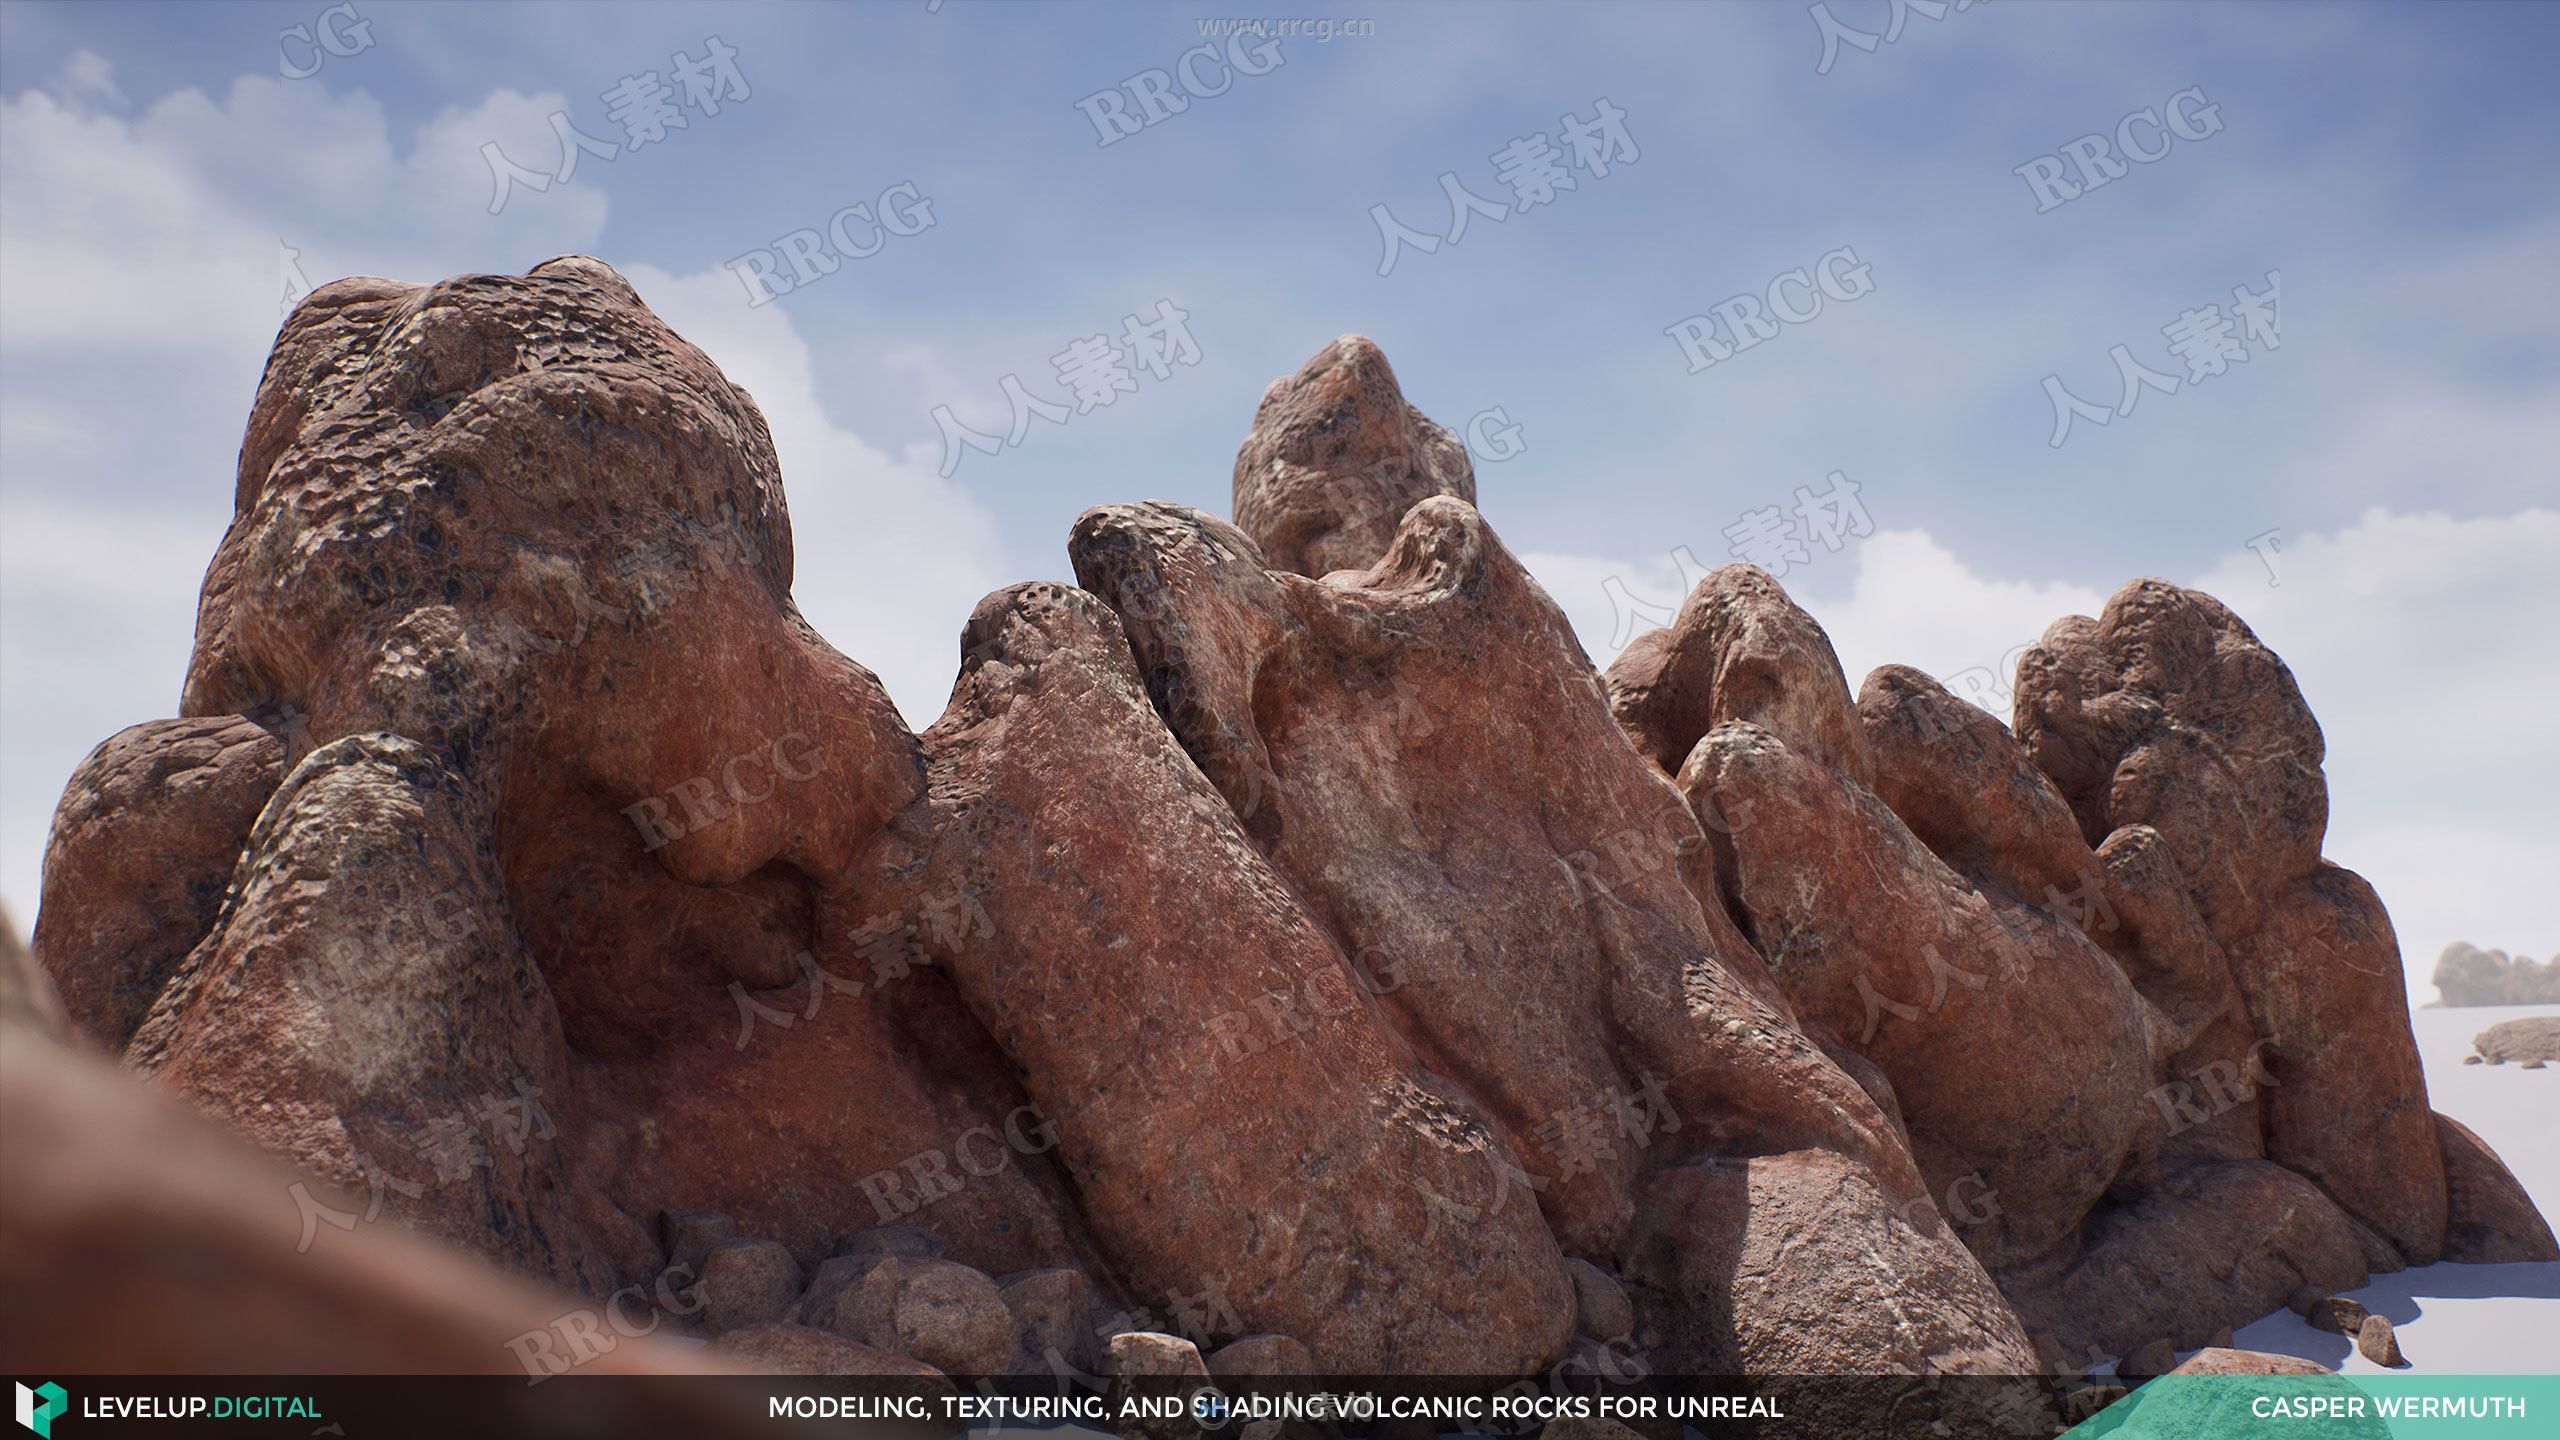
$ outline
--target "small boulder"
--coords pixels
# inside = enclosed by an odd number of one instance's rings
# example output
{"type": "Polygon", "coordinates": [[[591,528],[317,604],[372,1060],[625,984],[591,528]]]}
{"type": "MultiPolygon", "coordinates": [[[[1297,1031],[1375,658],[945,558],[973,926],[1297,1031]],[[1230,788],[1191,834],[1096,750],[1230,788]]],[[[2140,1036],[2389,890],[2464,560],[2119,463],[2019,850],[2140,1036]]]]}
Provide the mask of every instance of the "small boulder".
{"type": "Polygon", "coordinates": [[[2355,1335],[2357,1351],[2372,1363],[2391,1368],[2406,1368],[2409,1364],[2398,1345],[2394,1328],[2387,1317],[2370,1313],[2362,1322],[2355,1335]]]}
{"type": "Polygon", "coordinates": [[[1210,1373],[1196,1345],[1186,1338],[1159,1332],[1132,1331],[1112,1335],[1105,1344],[1103,1373],[1114,1378],[1208,1378],[1210,1373]]]}
{"type": "Polygon", "coordinates": [[[2298,1316],[2308,1318],[2315,1306],[2328,1297],[2318,1287],[2306,1284],[2295,1288],[2287,1300],[2287,1307],[2298,1316]]]}
{"type": "Polygon", "coordinates": [[[2120,1378],[2137,1384],[2170,1372],[2177,1364],[2175,1349],[2167,1339],[2156,1339],[2139,1347],[2118,1361],[2116,1371],[2120,1378]]]}
{"type": "Polygon", "coordinates": [[[844,1292],[870,1270],[878,1258],[835,1256],[821,1262],[811,1276],[798,1308],[799,1324],[830,1330],[836,1304],[844,1292]]]}
{"type": "Polygon", "coordinates": [[[704,1210],[672,1208],[661,1213],[660,1236],[669,1271],[678,1271],[681,1284],[687,1286],[699,1278],[710,1250],[720,1242],[739,1237],[737,1222],[726,1214],[704,1210]]]}
{"type": "Polygon", "coordinates": [[[733,1238],[715,1244],[704,1259],[695,1292],[705,1327],[715,1335],[731,1330],[788,1320],[804,1284],[801,1269],[787,1247],[773,1240],[733,1238]]]}
{"type": "Polygon", "coordinates": [[[1634,1330],[1634,1314],[1631,1301],[1621,1283],[1607,1272],[1584,1260],[1566,1258],[1564,1268],[1573,1285],[1578,1307],[1580,1333],[1607,1342],[1625,1342],[1634,1330]]]}
{"type": "Polygon", "coordinates": [[[2342,1297],[2329,1297],[2314,1305],[2305,1318],[2313,1328],[2330,1331],[2353,1338],[2357,1336],[2369,1313],[2359,1302],[2342,1297]]]}
{"type": "Polygon", "coordinates": [[[945,1259],[945,1244],[936,1233],[921,1226],[898,1224],[865,1228],[840,1236],[834,1248],[832,1257],[868,1260],[886,1258],[945,1259]]]}
{"type": "Polygon", "coordinates": [[[1093,1321],[1096,1294],[1091,1281],[1080,1271],[1069,1267],[1029,1271],[1005,1278],[999,1292],[1013,1319],[1018,1339],[1034,1373],[1091,1372],[1098,1362],[1099,1352],[1093,1321]]]}
{"type": "Polygon", "coordinates": [[[993,1281],[971,1268],[942,1260],[892,1256],[882,1258],[840,1292],[826,1320],[834,1332],[861,1343],[907,1355],[952,1375],[992,1376],[1011,1370],[1017,1344],[1014,1318],[993,1281]]]}
{"type": "Polygon", "coordinates": [[[1208,1355],[1205,1362],[1210,1373],[1217,1377],[1301,1376],[1319,1373],[1311,1353],[1301,1342],[1285,1335],[1263,1333],[1244,1336],[1208,1355]]]}

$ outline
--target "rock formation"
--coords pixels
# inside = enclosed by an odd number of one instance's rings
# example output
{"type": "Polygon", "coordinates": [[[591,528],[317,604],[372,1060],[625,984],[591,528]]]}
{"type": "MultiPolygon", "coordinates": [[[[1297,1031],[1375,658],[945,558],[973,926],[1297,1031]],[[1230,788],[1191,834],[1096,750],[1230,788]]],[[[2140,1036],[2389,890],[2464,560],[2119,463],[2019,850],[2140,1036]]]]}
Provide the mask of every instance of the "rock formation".
{"type": "Polygon", "coordinates": [[[2560,1061],[2560,1016],[2531,1016],[2501,1022],[2479,1033],[2472,1042],[2474,1053],[2488,1064],[2497,1065],[2515,1062],[2527,1065],[2560,1061]]]}
{"type": "Polygon", "coordinates": [[[2496,949],[2482,950],[2459,940],[2447,946],[2440,955],[2432,978],[2446,1007],[2512,1005],[2560,1004],[2560,962],[2535,960],[2496,949]]]}
{"type": "Polygon", "coordinates": [[[664,1288],[671,1322],[750,1364],[827,1373],[1526,1373],[1622,1346],[1659,1372],[2021,1375],[2168,1341],[2188,1349],[2313,1287],[2428,1258],[2553,1258],[2551,1234],[2487,1147],[2426,1109],[2388,919],[2361,880],[2321,861],[2320,736],[2279,661],[2211,599],[2146,580],[2053,631],[2022,665],[2016,732],[1899,666],[1851,692],[1819,627],[1764,573],[1728,566],[1600,677],[1549,598],[1476,510],[1464,449],[1407,404],[1375,346],[1346,336],[1268,392],[1235,466],[1236,523],[1162,502],[1088,510],[1067,540],[1078,583],[1011,586],[968,617],[949,709],[920,735],[797,614],[782,479],[756,407],[604,265],[570,256],[521,275],[323,286],[283,326],[242,445],[235,516],[206,580],[181,717],[124,731],[80,767],[58,812],[35,948],[81,1034],[272,1153],[421,1232],[587,1296],[664,1288]]]}

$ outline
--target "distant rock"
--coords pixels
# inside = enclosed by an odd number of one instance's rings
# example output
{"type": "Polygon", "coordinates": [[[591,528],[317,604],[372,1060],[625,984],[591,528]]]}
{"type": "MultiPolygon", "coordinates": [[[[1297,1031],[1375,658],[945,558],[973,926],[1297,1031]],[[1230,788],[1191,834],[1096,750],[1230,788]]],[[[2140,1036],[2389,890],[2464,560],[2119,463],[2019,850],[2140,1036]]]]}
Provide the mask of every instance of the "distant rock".
{"type": "Polygon", "coordinates": [[[2560,957],[2543,962],[2497,949],[2484,950],[2460,941],[2448,945],[2438,959],[2433,978],[2445,1007],[2560,1004],[2560,957]]]}
{"type": "Polygon", "coordinates": [[[2560,1017],[2526,1017],[2495,1024],[2475,1037],[2472,1048],[2491,1065],[2519,1062],[2529,1065],[2560,1059],[2560,1017]]]}

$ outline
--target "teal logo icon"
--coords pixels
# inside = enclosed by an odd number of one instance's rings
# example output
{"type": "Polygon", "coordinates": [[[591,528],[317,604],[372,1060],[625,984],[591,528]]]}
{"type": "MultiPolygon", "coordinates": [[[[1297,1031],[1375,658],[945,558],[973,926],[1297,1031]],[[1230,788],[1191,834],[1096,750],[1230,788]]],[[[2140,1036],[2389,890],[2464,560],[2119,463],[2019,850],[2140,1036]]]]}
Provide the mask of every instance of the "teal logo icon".
{"type": "Polygon", "coordinates": [[[47,1382],[31,1388],[23,1382],[15,1385],[15,1413],[18,1423],[42,1437],[50,1437],[52,1421],[67,1409],[67,1394],[58,1384],[47,1382]]]}

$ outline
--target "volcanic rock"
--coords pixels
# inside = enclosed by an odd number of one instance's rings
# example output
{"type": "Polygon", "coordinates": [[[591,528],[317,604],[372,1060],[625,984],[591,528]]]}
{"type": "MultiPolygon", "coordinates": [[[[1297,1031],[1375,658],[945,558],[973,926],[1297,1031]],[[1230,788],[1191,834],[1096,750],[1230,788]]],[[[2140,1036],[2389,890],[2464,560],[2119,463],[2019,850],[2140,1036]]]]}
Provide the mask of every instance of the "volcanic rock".
{"type": "MultiPolygon", "coordinates": [[[[122,732],[80,767],[57,814],[35,947],[82,1033],[293,1171],[128,1111],[132,1086],[37,1036],[54,989],[24,965],[0,991],[11,1140],[88,1168],[7,1191],[11,1306],[173,1369],[569,1367],[548,1326],[583,1303],[720,1331],[720,1353],[794,1371],[1206,1373],[1204,1363],[1485,1376],[1619,1365],[1630,1330],[1669,1372],[2023,1374],[2037,1362],[2020,1315],[2069,1350],[2210,1338],[2306,1287],[2351,1288],[2371,1263],[2546,1255],[2551,1234],[2487,1147],[2426,1112],[2387,915],[2361,881],[2321,862],[2320,736],[2281,665],[2214,601],[2148,582],[2053,630],[2022,666],[2016,738],[1910,670],[1878,671],[1853,703],[1822,630],[1759,570],[1722,569],[1599,679],[1561,613],[1476,511],[1464,449],[1406,405],[1375,346],[1342,340],[1267,395],[1236,465],[1238,526],[1164,503],[1090,510],[1069,539],[1079,582],[1002,589],[969,617],[950,708],[922,737],[793,607],[793,541],[769,434],[753,404],[598,261],[566,256],[521,275],[322,286],[280,330],[242,442],[233,519],[205,579],[181,716],[122,732]],[[313,1242],[418,1257],[436,1239],[517,1272],[480,1290],[388,1258],[300,1263],[313,1242]],[[204,1235],[240,1266],[211,1298],[148,1257],[204,1235]],[[280,1295],[273,1325],[177,1326],[239,1293],[280,1295]]],[[[634,1342],[597,1365],[662,1368],[669,1352],[634,1342]]],[[[1959,1434],[1989,1422],[1942,1395],[1931,1413],[1959,1434]]]]}
{"type": "Polygon", "coordinates": [[[1581,1334],[1604,1341],[1621,1342],[1632,1336],[1634,1328],[1634,1312],[1626,1291],[1614,1276],[1585,1261],[1568,1258],[1564,1264],[1577,1296],[1578,1328],[1581,1334]]]}
{"type": "Polygon", "coordinates": [[[2359,877],[2320,859],[2327,812],[2322,736],[2288,670],[2233,613],[2209,596],[2147,579],[2120,590],[2099,617],[2058,620],[2019,661],[2014,727],[2029,756],[2055,783],[2094,845],[2126,826],[2148,826],[2159,835],[2204,924],[2229,957],[2240,994],[2266,1045],[2265,1154],[2308,1177],[2413,1264],[2439,1255],[2445,1227],[2444,1173],[2412,1033],[2398,949],[2381,903],[2359,877]]]}
{"type": "MultiPolygon", "coordinates": [[[[1157,707],[1191,759],[1345,952],[1361,961],[1362,988],[1405,1041],[1486,1103],[1522,1165],[1437,1196],[1489,1214],[1533,1198],[1569,1251],[1620,1254],[1647,1174],[1726,1145],[1743,1150],[1836,1147],[1852,1171],[1870,1171],[1880,1205],[1854,1222],[1871,1229],[1892,1206],[1925,1201],[1896,1127],[1877,1102],[1792,1023],[1747,941],[1711,921],[1682,871],[1704,848],[1679,795],[1620,739],[1598,683],[1559,612],[1470,507],[1444,496],[1415,506],[1384,560],[1368,572],[1316,582],[1265,567],[1248,538],[1209,516],[1163,504],[1088,511],[1069,542],[1081,581],[1118,610],[1157,707]]],[[[1960,1301],[1950,1324],[1928,1332],[1957,1364],[2025,1345],[1996,1305],[1980,1333],[1960,1301]]],[[[1669,1242],[1729,1254],[1730,1234],[1699,1231],[1669,1242]]],[[[1724,1272],[1703,1261],[1674,1268],[1693,1286],[1724,1272]]],[[[1844,1357],[1865,1340],[1846,1317],[1834,1317],[1844,1357]]],[[[1771,1169],[1762,1183],[1781,1189],[1809,1171],[1771,1169]]],[[[1943,1237],[1915,1237],[1913,1253],[1954,1246],[1943,1237]]],[[[1944,1259],[1950,1276],[1975,1268],[1960,1252],[1944,1259]]]]}
{"type": "Polygon", "coordinates": [[[948,1374],[984,1377],[1006,1374],[1012,1367],[1017,1342],[1014,1321],[994,1283],[981,1273],[947,1261],[885,1256],[838,1295],[830,1329],[860,1343],[911,1357],[948,1374]]]}
{"type": "Polygon", "coordinates": [[[714,1246],[738,1237],[739,1230],[734,1217],[711,1211],[674,1208],[663,1211],[660,1221],[660,1234],[669,1269],[680,1273],[684,1284],[689,1285],[701,1276],[706,1259],[714,1246]]]}
{"type": "Polygon", "coordinates": [[[2233,1349],[2225,1347],[2208,1347],[2192,1355],[2168,1373],[2180,1375],[2326,1375],[2334,1372],[2314,1362],[2289,1355],[2233,1349]]]}
{"type": "Polygon", "coordinates": [[[2355,1334],[2357,1352],[2374,1364],[2393,1368],[2406,1368],[2409,1363],[2401,1352],[2392,1323],[2382,1315],[2367,1315],[2355,1334]]]}
{"type": "Polygon", "coordinates": [[[284,746],[276,735],[252,721],[229,715],[152,722],[132,727],[100,745],[74,772],[55,814],[33,947],[78,1029],[110,1053],[121,1052],[176,966],[211,929],[254,821],[281,778],[284,746]]]}
{"type": "Polygon", "coordinates": [[[1036,583],[988,596],[964,629],[962,673],[950,707],[924,739],[933,764],[933,833],[901,882],[919,892],[1001,895],[985,932],[956,936],[934,956],[1006,1052],[1016,1058],[1096,1237],[1143,1303],[1195,1308],[1222,1333],[1293,1333],[1337,1372],[1509,1373],[1559,1356],[1570,1336],[1573,1302],[1552,1241],[1525,1189],[1501,1205],[1493,1185],[1520,1165],[1468,1098],[1420,1067],[1364,998],[1362,975],[1315,924],[1152,709],[1118,617],[1091,593],[1036,583]],[[1308,1184],[1309,1175],[1394,1176],[1373,1188],[1308,1184]],[[1465,1248],[1440,1239],[1451,1223],[1467,1225],[1465,1248]]]}
{"type": "Polygon", "coordinates": [[[1304,1376],[1320,1374],[1313,1357],[1306,1347],[1290,1337],[1269,1334],[1244,1336],[1209,1354],[1204,1361],[1208,1371],[1216,1377],[1304,1376]]]}
{"type": "Polygon", "coordinates": [[[2490,1064],[2560,1060],[2560,1017],[2541,1017],[2537,1016],[2504,1021],[2481,1032],[2473,1041],[2473,1049],[2490,1064]]]}
{"type": "Polygon", "coordinates": [[[2444,1251],[2445,1260],[2481,1264],[2560,1261],[2560,1242],[2555,1242],[2553,1229],[2507,1166],[2476,1132],[2439,1112],[2435,1117],[2446,1168],[2449,1216],[2444,1251]]]}
{"type": "Polygon", "coordinates": [[[1365,337],[1346,334],[1315,354],[1295,374],[1272,382],[1257,408],[1251,432],[1239,451],[1233,473],[1232,502],[1236,525],[1254,538],[1271,566],[1309,576],[1368,568],[1384,555],[1405,514],[1415,503],[1437,494],[1473,503],[1476,490],[1469,456],[1458,439],[1406,402],[1383,352],[1365,337]]]}
{"type": "Polygon", "coordinates": [[[2305,1316],[2306,1322],[2314,1328],[2344,1335],[2352,1339],[2358,1335],[2369,1313],[2360,1302],[2341,1296],[2332,1296],[2315,1303],[2305,1316]]]}
{"type": "Polygon", "coordinates": [[[2446,1006],[2459,1007],[2548,1004],[2560,1003],[2560,963],[2536,960],[2496,949],[2482,950],[2459,940],[2447,946],[2440,955],[2432,978],[2446,1006]]]}
{"type": "Polygon", "coordinates": [[[1864,784],[1874,778],[1866,737],[1828,637],[1759,566],[1732,564],[1712,570],[1684,601],[1672,625],[1638,636],[1608,669],[1608,687],[1614,712],[1636,746],[1667,774],[1678,774],[1697,739],[1727,721],[1752,721],[1810,758],[1864,784]]]}
{"type": "Polygon", "coordinates": [[[1005,1278],[1001,1285],[1001,1297],[1013,1316],[1023,1352],[1033,1373],[1057,1375],[1093,1372],[1099,1361],[1099,1337],[1095,1330],[1097,1299],[1094,1283],[1081,1271],[1069,1268],[1051,1268],[1005,1278]]]}
{"type": "Polygon", "coordinates": [[[782,1321],[791,1314],[802,1289],[803,1273],[787,1248],[772,1240],[733,1238],[714,1244],[706,1254],[695,1290],[705,1324],[714,1333],[782,1321]]]}

